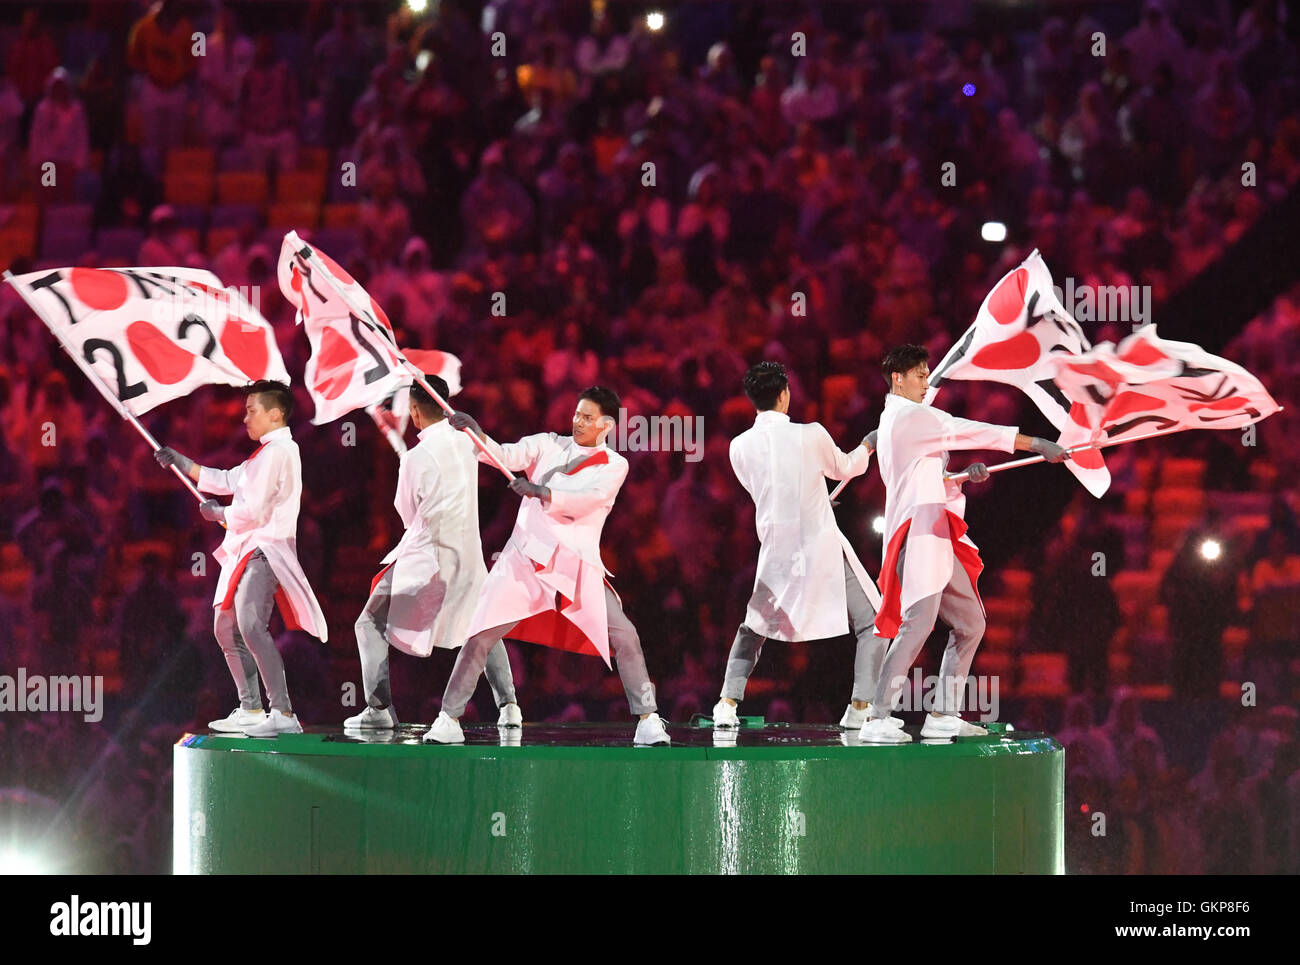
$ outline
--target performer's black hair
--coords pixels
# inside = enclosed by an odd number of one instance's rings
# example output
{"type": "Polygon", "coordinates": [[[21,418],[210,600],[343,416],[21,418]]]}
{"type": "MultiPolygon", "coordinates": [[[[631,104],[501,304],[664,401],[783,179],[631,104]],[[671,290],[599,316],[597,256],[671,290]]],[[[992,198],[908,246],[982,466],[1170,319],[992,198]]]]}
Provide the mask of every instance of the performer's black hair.
{"type": "Polygon", "coordinates": [[[288,386],[281,382],[274,380],[259,380],[245,387],[244,391],[245,397],[256,394],[264,409],[280,408],[286,425],[292,413],[294,406],[293,396],[288,386]]]}
{"type": "Polygon", "coordinates": [[[766,411],[774,408],[782,391],[788,387],[789,383],[784,364],[773,361],[763,361],[751,367],[744,376],[743,385],[745,393],[758,410],[766,411]]]}
{"type": "MultiPolygon", "coordinates": [[[[419,383],[413,382],[410,389],[410,397],[417,405],[426,418],[436,419],[444,415],[443,410],[433,398],[419,383]]],[[[432,389],[440,395],[444,400],[448,399],[451,393],[447,384],[441,377],[433,374],[425,373],[424,377],[432,389]]]]}
{"type": "Polygon", "coordinates": [[[603,416],[608,416],[617,420],[621,404],[620,398],[614,390],[600,386],[591,386],[582,392],[579,397],[579,401],[586,400],[594,401],[600,408],[603,416]]]}
{"type": "Polygon", "coordinates": [[[918,366],[928,362],[929,354],[928,350],[922,346],[911,344],[905,344],[893,348],[885,357],[882,363],[882,373],[886,383],[892,387],[892,381],[891,377],[893,373],[906,374],[918,366]]]}

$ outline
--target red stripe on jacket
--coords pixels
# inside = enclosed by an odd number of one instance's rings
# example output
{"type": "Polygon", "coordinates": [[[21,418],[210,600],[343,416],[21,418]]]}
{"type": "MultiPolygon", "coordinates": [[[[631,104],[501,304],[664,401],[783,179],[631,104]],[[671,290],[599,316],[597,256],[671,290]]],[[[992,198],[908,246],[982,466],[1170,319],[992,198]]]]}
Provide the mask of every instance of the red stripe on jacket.
{"type": "MultiPolygon", "coordinates": [[[[890,539],[881,572],[881,585],[882,605],[875,621],[875,635],[887,639],[896,638],[902,620],[901,605],[902,582],[897,571],[898,559],[913,520],[908,518],[890,539]]],[[[983,610],[983,604],[978,591],[978,579],[983,567],[977,548],[968,543],[961,542],[961,537],[968,531],[968,525],[962,518],[949,510],[945,510],[948,523],[949,535],[956,561],[965,569],[978,602],[983,610]]]]}

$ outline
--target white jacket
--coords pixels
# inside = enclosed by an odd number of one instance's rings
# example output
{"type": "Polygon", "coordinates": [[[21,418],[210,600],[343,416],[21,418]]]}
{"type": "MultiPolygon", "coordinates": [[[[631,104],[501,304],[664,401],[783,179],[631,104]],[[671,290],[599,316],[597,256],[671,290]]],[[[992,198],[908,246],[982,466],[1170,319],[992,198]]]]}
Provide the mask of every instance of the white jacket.
{"type": "Polygon", "coordinates": [[[552,491],[549,503],[533,497],[523,497],[514,530],[489,574],[467,634],[518,621],[509,638],[600,656],[609,665],[608,625],[604,591],[604,569],[598,549],[604,522],[628,473],[628,460],[603,444],[589,448],[577,445],[571,436],[543,433],[528,436],[511,445],[486,441],[502,464],[552,491]]]}
{"type": "Polygon", "coordinates": [[[299,449],[286,425],[262,436],[259,448],[239,466],[229,470],[202,467],[197,486],[205,492],[234,497],[225,511],[226,536],[214,555],[221,567],[213,607],[222,609],[237,586],[236,578],[254,550],[261,548],[280,586],[275,596],[287,627],[304,630],[323,641],[328,639],[325,619],[296,555],[296,532],[301,496],[301,465],[299,449]]]}
{"type": "Polygon", "coordinates": [[[886,487],[884,559],[880,576],[883,603],[876,617],[876,636],[894,638],[906,609],[925,597],[942,592],[952,577],[955,560],[963,564],[975,589],[982,566],[977,548],[967,534],[964,518],[965,500],[960,484],[944,480],[950,450],[980,449],[1013,453],[1018,429],[958,418],[936,408],[892,393],[887,396],[878,431],[877,454],[879,470],[886,487]],[[898,556],[905,542],[906,550],[901,584],[896,572],[898,556]]]}
{"type": "Polygon", "coordinates": [[[421,429],[417,445],[402,454],[394,503],[406,529],[398,544],[381,561],[392,568],[391,598],[387,618],[387,638],[394,647],[417,656],[427,656],[434,647],[449,649],[462,646],[486,575],[478,524],[478,476],[477,449],[468,437],[443,420],[421,429]]]}
{"type": "Polygon", "coordinates": [[[823,425],[792,423],[786,414],[771,410],[758,413],[753,427],[733,439],[730,448],[731,463],[736,476],[755,502],[755,521],[761,545],[754,589],[747,607],[745,625],[764,637],[784,641],[799,641],[839,636],[849,631],[843,562],[846,558],[873,607],[879,608],[882,597],[836,524],[825,479],[850,479],[867,471],[871,453],[860,445],[847,454],[838,449],[823,425]]]}

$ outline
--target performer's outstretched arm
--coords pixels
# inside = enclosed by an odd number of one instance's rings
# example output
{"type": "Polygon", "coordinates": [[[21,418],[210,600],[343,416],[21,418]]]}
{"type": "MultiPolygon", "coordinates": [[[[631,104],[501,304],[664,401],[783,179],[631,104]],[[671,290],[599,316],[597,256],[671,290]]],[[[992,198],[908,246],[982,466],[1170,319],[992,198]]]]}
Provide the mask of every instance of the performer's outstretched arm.
{"type": "Polygon", "coordinates": [[[246,462],[228,470],[224,470],[202,466],[194,466],[198,471],[197,476],[193,477],[202,491],[221,495],[229,495],[233,493],[244,471],[246,462]]]}
{"type": "Polygon", "coordinates": [[[811,423],[815,436],[816,454],[820,461],[823,474],[828,478],[839,480],[853,478],[866,472],[869,466],[871,450],[868,445],[868,439],[864,438],[861,444],[849,453],[842,452],[835,444],[828,431],[819,423],[811,423]]]}

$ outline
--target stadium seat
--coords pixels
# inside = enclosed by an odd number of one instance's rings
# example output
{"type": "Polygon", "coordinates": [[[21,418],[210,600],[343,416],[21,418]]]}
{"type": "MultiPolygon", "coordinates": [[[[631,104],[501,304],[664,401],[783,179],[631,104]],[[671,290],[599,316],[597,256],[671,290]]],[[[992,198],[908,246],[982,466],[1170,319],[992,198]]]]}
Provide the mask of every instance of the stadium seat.
{"type": "Polygon", "coordinates": [[[1204,490],[1197,488],[1178,488],[1161,486],[1154,491],[1152,499],[1152,508],[1157,517],[1167,514],[1182,515],[1199,515],[1204,508],[1205,498],[1204,490]]]}
{"type": "Polygon", "coordinates": [[[194,148],[174,148],[168,151],[165,163],[165,174],[203,174],[212,175],[216,168],[216,156],[213,148],[203,147],[194,148]]]}
{"type": "Polygon", "coordinates": [[[266,175],[261,172],[236,172],[222,172],[217,175],[217,196],[219,204],[251,204],[261,208],[267,203],[269,196],[269,187],[266,175]]]}
{"type": "Polygon", "coordinates": [[[269,228],[309,230],[315,228],[320,216],[320,206],[312,202],[281,202],[272,204],[268,210],[267,224],[269,228]]]}
{"type": "Polygon", "coordinates": [[[1199,516],[1195,514],[1172,514],[1158,515],[1153,518],[1151,529],[1150,544],[1153,551],[1164,548],[1176,548],[1185,532],[1198,522],[1199,516]]]}
{"type": "Polygon", "coordinates": [[[0,206],[0,230],[17,229],[23,229],[35,233],[40,222],[40,209],[37,205],[28,203],[9,206],[0,206]]]}
{"type": "Polygon", "coordinates": [[[1016,689],[1017,694],[1022,696],[1063,697],[1069,695],[1068,676],[1068,656],[1063,653],[1027,653],[1020,656],[1020,682],[1016,689]]]}
{"type": "Polygon", "coordinates": [[[201,171],[195,172],[177,171],[164,174],[164,197],[167,203],[174,205],[208,205],[212,200],[214,181],[212,173],[201,171]]]}
{"type": "Polygon", "coordinates": [[[1195,488],[1200,487],[1206,466],[1205,460],[1199,459],[1166,458],[1161,465],[1160,480],[1161,487],[1178,487],[1195,488]]]}
{"type": "Polygon", "coordinates": [[[61,229],[70,230],[74,228],[84,229],[88,233],[91,227],[94,212],[92,206],[88,204],[54,204],[45,206],[45,216],[44,220],[47,227],[53,225],[61,229]]]}
{"type": "Polygon", "coordinates": [[[1144,613],[1157,603],[1161,575],[1158,571],[1147,570],[1145,571],[1124,571],[1114,574],[1112,581],[1112,587],[1122,608],[1126,612],[1144,613]]]}
{"type": "Polygon", "coordinates": [[[260,225],[262,220],[260,209],[256,205],[248,204],[224,204],[213,207],[210,212],[210,226],[215,227],[238,227],[246,222],[251,222],[256,225],[260,225]]]}
{"type": "Polygon", "coordinates": [[[214,257],[238,237],[238,229],[234,227],[213,227],[208,230],[205,249],[210,257],[214,257]]]}
{"type": "Polygon", "coordinates": [[[96,237],[96,248],[103,257],[119,260],[125,260],[125,264],[135,264],[141,245],[145,239],[145,233],[139,229],[127,227],[100,229],[96,237]]]}
{"type": "Polygon", "coordinates": [[[257,166],[252,156],[240,146],[233,146],[221,150],[218,167],[221,172],[251,171],[257,170],[257,166]]]}
{"type": "Polygon", "coordinates": [[[16,258],[21,257],[34,258],[36,254],[36,234],[34,230],[20,228],[16,229],[0,229],[0,268],[7,269],[16,258]]]}
{"type": "Polygon", "coordinates": [[[299,149],[298,162],[298,168],[302,171],[313,171],[324,175],[329,171],[331,155],[330,149],[321,147],[304,147],[299,149]]]}
{"type": "Polygon", "coordinates": [[[359,224],[360,214],[360,205],[356,203],[333,203],[324,205],[322,227],[329,229],[354,228],[359,224]]]}
{"type": "Polygon", "coordinates": [[[285,171],[279,173],[276,180],[275,199],[277,203],[298,202],[307,202],[319,204],[325,193],[325,175],[319,172],[309,171],[285,171]]]}

